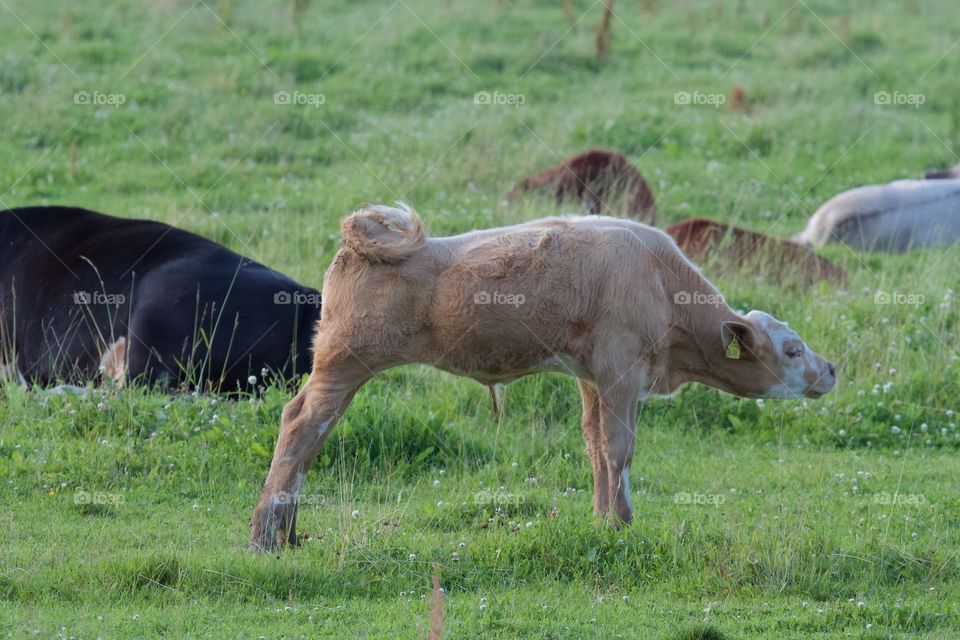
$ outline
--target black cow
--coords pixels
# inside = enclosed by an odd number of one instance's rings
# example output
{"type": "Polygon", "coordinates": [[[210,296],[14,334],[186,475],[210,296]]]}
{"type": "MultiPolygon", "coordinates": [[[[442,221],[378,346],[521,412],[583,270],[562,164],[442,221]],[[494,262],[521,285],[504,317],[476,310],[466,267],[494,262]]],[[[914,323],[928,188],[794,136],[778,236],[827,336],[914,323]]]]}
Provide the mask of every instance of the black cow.
{"type": "Polygon", "coordinates": [[[26,381],[43,385],[94,380],[106,354],[118,344],[125,347],[126,379],[153,385],[228,392],[253,389],[249,378],[267,370],[270,376],[289,380],[311,370],[310,349],[314,325],[320,314],[319,292],[198,235],[158,222],[117,218],[78,208],[53,206],[12,209],[0,212],[0,370],[14,371],[26,381]]]}
{"type": "Polygon", "coordinates": [[[955,179],[960,178],[960,163],[959,163],[948,169],[934,170],[928,170],[925,174],[925,179],[955,179]]]}

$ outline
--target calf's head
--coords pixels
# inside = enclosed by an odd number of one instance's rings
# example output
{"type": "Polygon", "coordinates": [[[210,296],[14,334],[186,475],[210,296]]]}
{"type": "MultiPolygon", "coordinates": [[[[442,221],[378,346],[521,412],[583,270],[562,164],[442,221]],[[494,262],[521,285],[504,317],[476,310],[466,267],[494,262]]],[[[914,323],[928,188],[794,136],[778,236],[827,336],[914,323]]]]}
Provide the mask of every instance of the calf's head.
{"type": "Polygon", "coordinates": [[[750,311],[742,320],[726,321],[721,324],[721,344],[724,351],[723,376],[725,390],[740,396],[758,398],[817,398],[831,391],[836,383],[836,371],[834,365],[807,347],[803,340],[784,323],[762,311],[750,311]]]}

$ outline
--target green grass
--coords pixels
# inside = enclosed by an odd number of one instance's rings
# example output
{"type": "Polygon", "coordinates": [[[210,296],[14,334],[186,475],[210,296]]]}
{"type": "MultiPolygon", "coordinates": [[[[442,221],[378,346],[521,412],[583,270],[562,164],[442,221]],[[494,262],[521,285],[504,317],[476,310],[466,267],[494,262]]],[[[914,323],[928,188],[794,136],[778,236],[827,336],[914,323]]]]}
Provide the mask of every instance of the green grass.
{"type": "MultiPolygon", "coordinates": [[[[446,595],[446,638],[953,638],[960,627],[958,365],[957,253],[942,249],[899,256],[861,255],[834,246],[823,252],[850,271],[847,290],[780,288],[706,264],[705,270],[736,309],[760,308],[786,319],[816,350],[839,363],[840,385],[822,401],[754,403],[695,386],[643,406],[632,474],[636,523],[620,532],[591,518],[591,474],[579,434],[579,400],[573,380],[554,375],[527,379],[508,387],[504,420],[496,425],[483,387],[424,368],[404,368],[380,376],[360,392],[309,476],[298,528],[310,537],[302,549],[264,558],[247,552],[248,521],[267,469],[286,393],[239,401],[149,394],[141,390],[67,398],[7,386],[0,393],[0,631],[13,638],[232,637],[426,637],[431,574],[438,570],[446,595]],[[923,296],[917,306],[874,304],[877,290],[923,296]]],[[[570,32],[558,1],[314,2],[294,21],[291,2],[237,0],[53,3],[6,0],[0,7],[0,206],[64,202],[126,216],[158,219],[195,230],[317,287],[336,248],[339,219],[364,202],[410,201],[437,236],[555,213],[545,202],[500,203],[517,179],[592,146],[625,151],[652,183],[663,224],[698,214],[783,236],[798,232],[821,201],[850,186],[905,177],[954,163],[960,142],[955,13],[950,2],[618,2],[610,58],[595,60],[592,38],[600,7],[575,1],[583,20],[570,32]],[[676,92],[728,95],[735,84],[747,90],[750,112],[674,103],[676,92]],[[877,91],[925,96],[921,107],[875,104],[877,91]],[[321,106],[274,104],[275,92],[324,95],[321,106]],[[523,95],[521,106],[475,104],[474,93],[523,95]],[[75,104],[76,92],[123,97],[120,106],[75,104]]]]}

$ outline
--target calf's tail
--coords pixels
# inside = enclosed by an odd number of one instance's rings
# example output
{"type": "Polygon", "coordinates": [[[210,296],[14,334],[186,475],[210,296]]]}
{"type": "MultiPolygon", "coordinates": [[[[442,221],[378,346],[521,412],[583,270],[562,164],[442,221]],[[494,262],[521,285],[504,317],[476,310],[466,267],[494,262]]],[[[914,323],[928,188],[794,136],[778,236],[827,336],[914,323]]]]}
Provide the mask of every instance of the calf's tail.
{"type": "Polygon", "coordinates": [[[403,261],[423,247],[426,241],[426,235],[420,218],[414,210],[404,203],[398,202],[398,208],[381,205],[368,205],[345,218],[341,225],[343,244],[372,263],[395,263],[403,261]]]}

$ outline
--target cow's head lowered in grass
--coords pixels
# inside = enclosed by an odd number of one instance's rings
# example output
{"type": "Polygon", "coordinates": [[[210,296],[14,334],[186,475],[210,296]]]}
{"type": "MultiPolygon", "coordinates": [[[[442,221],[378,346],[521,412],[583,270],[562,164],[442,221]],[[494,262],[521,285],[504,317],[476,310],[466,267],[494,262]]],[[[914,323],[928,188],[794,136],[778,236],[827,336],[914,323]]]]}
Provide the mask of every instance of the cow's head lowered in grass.
{"type": "Polygon", "coordinates": [[[611,513],[615,525],[632,520],[629,483],[638,401],[650,395],[671,393],[686,382],[698,381],[740,396],[760,398],[818,397],[832,389],[836,381],[834,367],[809,349],[787,326],[761,311],[738,315],[665,233],[636,222],[598,216],[554,218],[445,238],[428,238],[418,216],[410,208],[366,207],[342,222],[343,246],[325,275],[322,315],[315,336],[311,378],[284,410],[281,432],[264,490],[253,517],[251,546],[260,550],[295,541],[296,500],[311,462],[359,387],[377,373],[401,364],[426,363],[491,386],[544,370],[567,373],[577,378],[583,403],[582,430],[594,473],[594,507],[599,514],[611,513]]]}
{"type": "Polygon", "coordinates": [[[836,381],[834,365],[806,346],[803,340],[783,322],[764,312],[755,310],[748,313],[742,321],[734,320],[721,322],[721,344],[726,360],[726,384],[716,386],[740,397],[793,399],[805,397],[817,398],[832,390],[836,381]]]}

